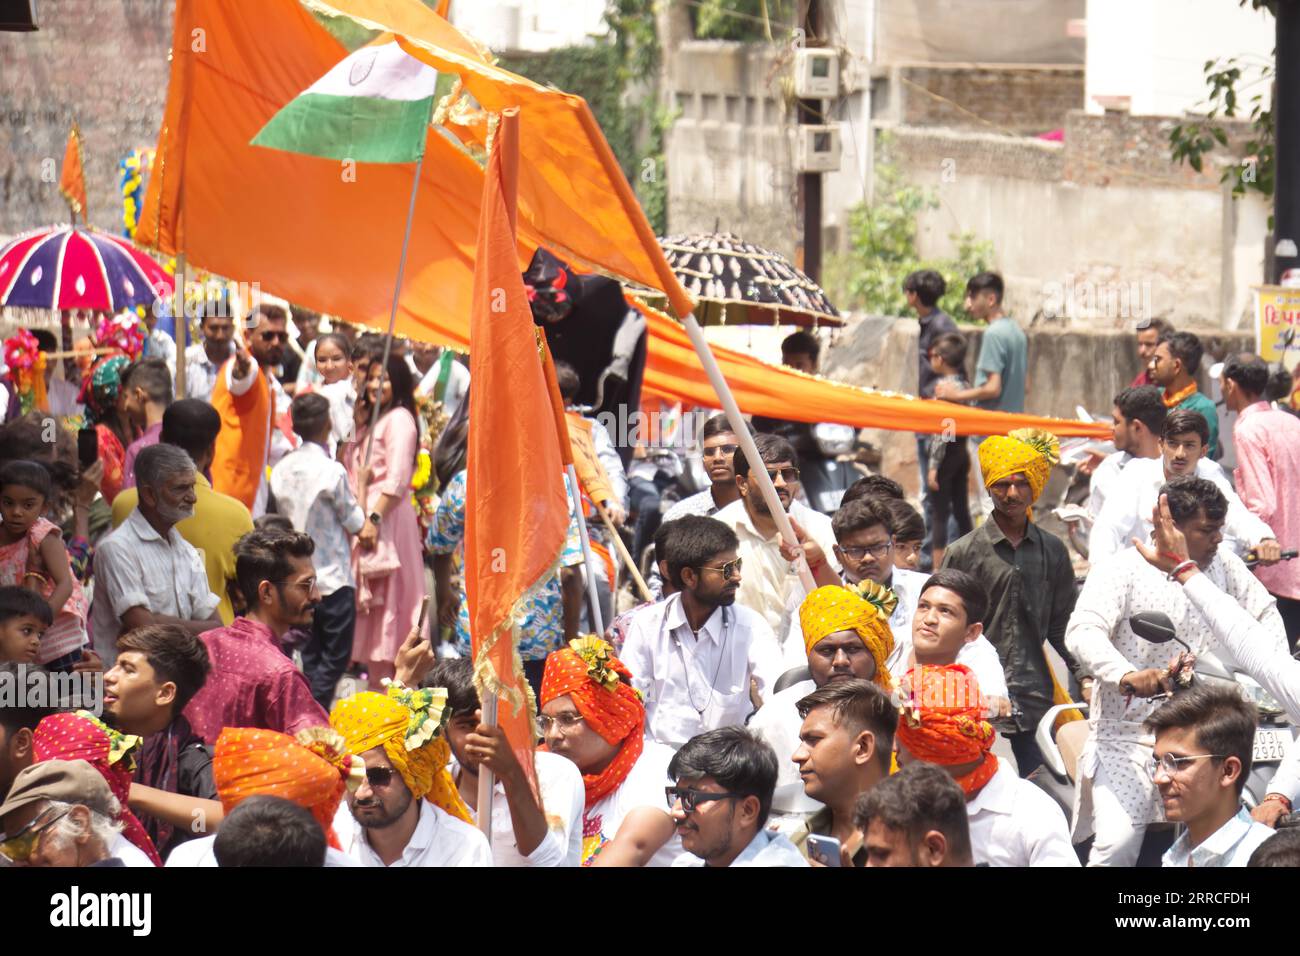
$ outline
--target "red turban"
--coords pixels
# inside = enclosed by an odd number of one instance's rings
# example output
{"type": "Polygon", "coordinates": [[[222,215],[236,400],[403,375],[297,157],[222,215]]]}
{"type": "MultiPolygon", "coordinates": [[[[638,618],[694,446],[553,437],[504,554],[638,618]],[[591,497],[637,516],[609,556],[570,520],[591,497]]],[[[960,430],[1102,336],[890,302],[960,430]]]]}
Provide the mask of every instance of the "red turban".
{"type": "Polygon", "coordinates": [[[907,696],[899,720],[896,740],[919,760],[943,766],[950,766],[982,761],[979,767],[957,780],[969,798],[989,780],[997,769],[997,758],[989,753],[997,734],[985,717],[985,704],[973,672],[963,664],[944,666],[926,665],[908,672],[901,688],[907,696]]]}
{"type": "Polygon", "coordinates": [[[102,775],[121,806],[121,812],[115,821],[123,825],[123,836],[145,853],[156,866],[162,866],[162,861],[153,843],[141,823],[128,806],[129,791],[135,768],[135,757],[142,743],[142,737],[123,734],[108,726],[87,711],[51,715],[41,720],[33,731],[33,746],[36,761],[55,760],[86,760],[102,775]]]}
{"type": "Polygon", "coordinates": [[[631,679],[631,674],[612,652],[612,648],[600,638],[590,636],[569,642],[569,647],[551,653],[547,658],[541,688],[541,707],[560,696],[569,695],[587,723],[609,744],[623,744],[612,762],[600,774],[584,774],[586,806],[590,807],[621,784],[642,753],[645,709],[639,695],[623,678],[631,679]]]}

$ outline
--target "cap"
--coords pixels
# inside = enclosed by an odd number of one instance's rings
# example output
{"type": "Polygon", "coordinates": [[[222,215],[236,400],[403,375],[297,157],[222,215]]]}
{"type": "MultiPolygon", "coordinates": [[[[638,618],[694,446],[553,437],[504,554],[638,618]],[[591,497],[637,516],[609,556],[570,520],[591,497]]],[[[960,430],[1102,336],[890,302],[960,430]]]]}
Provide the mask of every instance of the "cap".
{"type": "Polygon", "coordinates": [[[0,819],[23,807],[41,800],[48,800],[82,805],[105,816],[113,817],[120,809],[103,776],[86,760],[49,760],[34,764],[18,774],[0,810],[0,819]]]}

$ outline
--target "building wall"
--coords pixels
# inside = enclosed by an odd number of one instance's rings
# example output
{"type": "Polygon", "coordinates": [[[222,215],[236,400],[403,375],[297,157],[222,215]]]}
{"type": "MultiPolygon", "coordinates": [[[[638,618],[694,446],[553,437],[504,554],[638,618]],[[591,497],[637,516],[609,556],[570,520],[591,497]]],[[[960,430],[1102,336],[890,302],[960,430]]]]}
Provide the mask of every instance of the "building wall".
{"type": "Polygon", "coordinates": [[[890,84],[897,92],[898,108],[891,118],[908,125],[983,129],[1031,135],[1059,128],[1067,112],[1082,107],[1084,91],[1083,68],[1078,66],[1029,67],[913,66],[898,66],[890,71],[890,84]]]}
{"type": "Polygon", "coordinates": [[[1239,55],[1246,69],[1238,91],[1264,92],[1267,103],[1268,85],[1258,82],[1260,64],[1272,64],[1275,27],[1271,14],[1219,0],[1087,0],[1087,73],[1086,110],[1097,114],[1103,111],[1102,98],[1128,97],[1130,112],[1139,115],[1181,116],[1185,111],[1202,110],[1207,91],[1203,70],[1205,62],[1239,55]]]}
{"type": "Polygon", "coordinates": [[[123,3],[100,0],[63,0],[38,4],[38,31],[33,33],[0,33],[0,235],[69,220],[69,209],[56,188],[70,124],[75,118],[83,133],[90,223],[115,232],[121,229],[122,207],[117,164],[134,147],[155,146],[166,97],[173,8],[171,0],[132,0],[123,3]]]}
{"type": "Polygon", "coordinates": [[[497,52],[543,52],[567,46],[583,45],[590,42],[592,35],[605,33],[604,14],[605,0],[453,0],[450,10],[451,22],[497,52]]]}

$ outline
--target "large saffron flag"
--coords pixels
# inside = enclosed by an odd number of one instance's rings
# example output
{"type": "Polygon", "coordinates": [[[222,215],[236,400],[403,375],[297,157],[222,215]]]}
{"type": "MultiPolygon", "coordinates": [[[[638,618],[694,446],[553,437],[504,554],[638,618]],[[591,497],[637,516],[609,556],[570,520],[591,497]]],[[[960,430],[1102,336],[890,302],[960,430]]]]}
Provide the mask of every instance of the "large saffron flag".
{"type": "Polygon", "coordinates": [[[524,605],[556,572],[568,525],[568,509],[554,408],[548,398],[541,348],[518,265],[513,210],[515,195],[513,177],[518,155],[518,124],[513,110],[504,112],[486,169],[478,231],[470,322],[470,428],[468,445],[464,571],[476,681],[482,700],[499,697],[498,721],[531,779],[535,708],[518,653],[517,618],[524,605]]]}
{"type": "Polygon", "coordinates": [[[83,151],[79,130],[74,123],[70,131],[65,150],[59,185],[59,191],[72,208],[74,215],[80,214],[87,223],[87,201],[83,151]]]}
{"type": "Polygon", "coordinates": [[[281,109],[252,140],[253,145],[341,160],[377,163],[415,162],[423,152],[437,84],[437,71],[404,52],[394,39],[381,38],[346,57],[281,109]]]}

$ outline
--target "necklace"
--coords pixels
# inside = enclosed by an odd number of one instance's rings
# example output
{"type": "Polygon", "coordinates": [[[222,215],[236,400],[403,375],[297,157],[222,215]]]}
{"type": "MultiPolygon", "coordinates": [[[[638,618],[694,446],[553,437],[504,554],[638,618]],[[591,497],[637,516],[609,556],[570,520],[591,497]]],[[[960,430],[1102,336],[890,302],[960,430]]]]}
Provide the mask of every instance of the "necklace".
{"type": "MultiPolygon", "coordinates": [[[[725,660],[725,652],[731,624],[726,608],[722,607],[722,636],[719,648],[719,658],[715,673],[707,689],[707,695],[703,707],[696,704],[690,680],[691,667],[687,663],[685,649],[675,632],[669,632],[681,660],[688,698],[691,707],[696,710],[698,718],[702,719],[704,713],[711,705],[722,665],[725,660]]],[[[666,608],[661,628],[665,627],[669,609],[666,608]]],[[[694,652],[691,653],[691,663],[695,661],[694,652]]],[[[699,632],[693,631],[694,636],[699,632]]]]}

